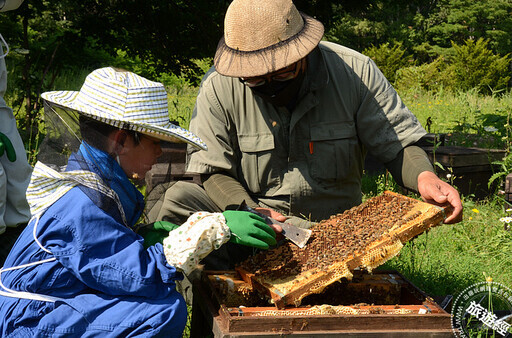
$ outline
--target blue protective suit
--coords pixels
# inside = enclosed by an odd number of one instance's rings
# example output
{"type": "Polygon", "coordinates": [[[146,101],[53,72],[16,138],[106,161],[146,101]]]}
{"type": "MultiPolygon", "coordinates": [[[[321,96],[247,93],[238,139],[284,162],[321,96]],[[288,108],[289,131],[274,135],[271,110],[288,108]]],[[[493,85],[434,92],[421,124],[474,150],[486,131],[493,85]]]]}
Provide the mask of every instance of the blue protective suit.
{"type": "Polygon", "coordinates": [[[144,250],[143,239],[130,228],[141,215],[142,197],[123,172],[120,166],[105,153],[95,150],[92,154],[94,164],[80,152],[70,157],[67,170],[84,169],[84,162],[94,172],[100,175],[107,186],[111,187],[119,196],[128,224],[124,226],[115,203],[96,191],[80,186],[74,187],[44,212],[37,225],[36,237],[44,248],[52,253],[45,252],[35,241],[33,233],[35,222],[33,218],[16,243],[5,262],[4,269],[55,257],[55,260],[1,273],[1,280],[4,286],[9,289],[52,296],[62,298],[54,302],[31,300],[0,296],[0,337],[35,336],[67,337],[110,336],[122,337],[143,336],[181,337],[187,314],[185,302],[182,297],[175,289],[175,281],[184,277],[167,263],[160,243],[144,250]]]}

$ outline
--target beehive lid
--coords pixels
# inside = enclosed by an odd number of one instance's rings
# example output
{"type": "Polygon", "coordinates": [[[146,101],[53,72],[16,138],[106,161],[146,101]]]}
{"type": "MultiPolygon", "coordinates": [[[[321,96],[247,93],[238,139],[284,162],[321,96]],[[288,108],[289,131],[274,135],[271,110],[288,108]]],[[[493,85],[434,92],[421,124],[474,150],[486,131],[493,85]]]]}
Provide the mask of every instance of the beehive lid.
{"type": "Polygon", "coordinates": [[[424,149],[432,163],[438,162],[445,166],[454,167],[469,167],[481,165],[489,166],[496,161],[501,161],[506,154],[506,150],[496,149],[488,149],[471,147],[453,146],[442,146],[435,149],[432,147],[424,147],[424,149]]]}
{"type": "Polygon", "coordinates": [[[353,270],[361,267],[370,271],[399,253],[404,243],[443,221],[446,216],[446,209],[391,192],[386,192],[378,196],[370,199],[358,206],[320,222],[311,229],[313,233],[306,247],[302,249],[288,242],[272,250],[261,252],[243,262],[237,269],[244,280],[256,289],[272,298],[275,305],[280,309],[288,305],[299,306],[303,298],[314,293],[320,293],[327,286],[343,278],[351,279],[353,270]]]}

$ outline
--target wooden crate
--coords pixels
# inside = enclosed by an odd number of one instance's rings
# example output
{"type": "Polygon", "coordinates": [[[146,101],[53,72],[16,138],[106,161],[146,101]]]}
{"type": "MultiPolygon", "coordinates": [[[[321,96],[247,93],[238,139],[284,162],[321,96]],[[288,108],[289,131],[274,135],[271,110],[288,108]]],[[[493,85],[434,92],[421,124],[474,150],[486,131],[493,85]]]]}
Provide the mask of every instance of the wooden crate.
{"type": "Polygon", "coordinates": [[[435,165],[435,161],[439,163],[445,168],[443,170],[436,166],[437,175],[441,178],[450,180],[447,175],[454,176],[453,183],[463,195],[467,195],[474,194],[476,198],[480,199],[488,197],[490,193],[488,186],[488,182],[490,178],[495,171],[492,163],[496,161],[500,161],[506,154],[505,150],[474,148],[469,148],[457,146],[441,146],[434,150],[433,146],[423,148],[427,153],[431,162],[435,165]]]}
{"type": "MultiPolygon", "coordinates": [[[[429,297],[401,275],[393,271],[377,271],[372,275],[362,274],[362,278],[355,278],[353,282],[345,284],[346,290],[352,292],[370,293],[375,288],[381,288],[380,296],[373,299],[375,304],[349,304],[345,306],[367,314],[322,314],[306,315],[305,312],[312,309],[314,305],[295,307],[278,310],[273,306],[247,306],[232,304],[226,305],[226,295],[219,292],[218,285],[211,280],[226,278],[226,274],[232,281],[228,283],[233,286],[245,283],[234,271],[224,272],[204,271],[201,280],[194,283],[194,299],[191,329],[191,337],[199,337],[211,334],[215,337],[275,337],[279,336],[326,337],[340,336],[353,337],[453,337],[450,319],[450,315],[429,297]],[[273,316],[260,316],[267,311],[272,311],[273,316]],[[392,296],[386,295],[386,289],[392,296]]],[[[325,299],[336,301],[335,293],[326,289],[325,299]]],[[[342,303],[350,300],[346,298],[342,303]]],[[[323,302],[321,298],[316,302],[323,302]]]]}

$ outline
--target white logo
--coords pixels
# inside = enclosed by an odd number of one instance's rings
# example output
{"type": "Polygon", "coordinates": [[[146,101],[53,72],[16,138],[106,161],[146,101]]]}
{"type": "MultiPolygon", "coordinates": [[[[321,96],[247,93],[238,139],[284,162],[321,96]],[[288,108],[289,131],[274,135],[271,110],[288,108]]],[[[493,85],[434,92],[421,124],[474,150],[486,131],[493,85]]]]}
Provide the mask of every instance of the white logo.
{"type": "Polygon", "coordinates": [[[489,334],[495,337],[512,337],[512,290],[501,284],[490,281],[477,283],[468,287],[458,296],[453,305],[452,310],[452,326],[455,336],[460,337],[485,337],[489,334]]]}

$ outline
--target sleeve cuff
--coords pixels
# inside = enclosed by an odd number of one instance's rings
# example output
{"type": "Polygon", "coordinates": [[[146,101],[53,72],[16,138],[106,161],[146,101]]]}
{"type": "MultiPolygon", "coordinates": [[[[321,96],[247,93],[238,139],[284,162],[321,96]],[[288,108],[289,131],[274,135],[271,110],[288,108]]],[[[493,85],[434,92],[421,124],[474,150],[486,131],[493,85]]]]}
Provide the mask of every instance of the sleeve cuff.
{"type": "Polygon", "coordinates": [[[217,249],[225,243],[229,241],[231,234],[229,227],[227,227],[224,216],[220,213],[197,212],[189,217],[187,221],[178,228],[169,232],[169,236],[163,240],[164,254],[168,263],[186,274],[190,274],[198,266],[199,262],[211,252],[217,249]]]}

